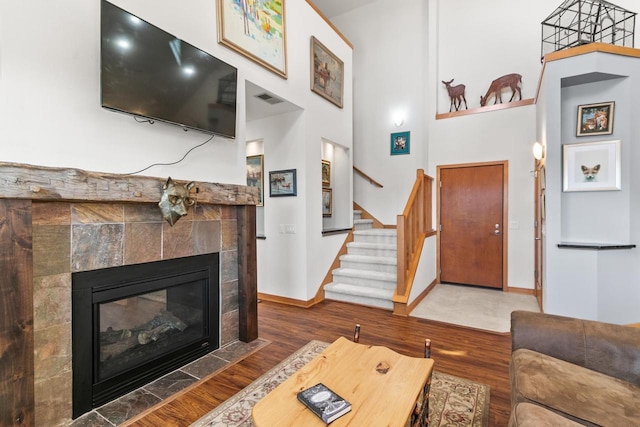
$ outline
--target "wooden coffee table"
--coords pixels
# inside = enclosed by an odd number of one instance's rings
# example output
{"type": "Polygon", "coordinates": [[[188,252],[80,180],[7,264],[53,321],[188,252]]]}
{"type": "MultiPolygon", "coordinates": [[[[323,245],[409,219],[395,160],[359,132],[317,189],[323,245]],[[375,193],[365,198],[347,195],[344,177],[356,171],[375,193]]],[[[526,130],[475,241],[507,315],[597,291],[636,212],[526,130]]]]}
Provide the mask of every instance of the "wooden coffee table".
{"type": "Polygon", "coordinates": [[[403,356],[385,347],[357,344],[341,336],[320,354],[257,403],[251,412],[256,427],[296,426],[325,426],[324,422],[299,401],[296,396],[298,392],[321,382],[352,404],[352,411],[332,422],[331,427],[348,426],[405,426],[410,418],[416,403],[433,371],[433,360],[403,356]]]}

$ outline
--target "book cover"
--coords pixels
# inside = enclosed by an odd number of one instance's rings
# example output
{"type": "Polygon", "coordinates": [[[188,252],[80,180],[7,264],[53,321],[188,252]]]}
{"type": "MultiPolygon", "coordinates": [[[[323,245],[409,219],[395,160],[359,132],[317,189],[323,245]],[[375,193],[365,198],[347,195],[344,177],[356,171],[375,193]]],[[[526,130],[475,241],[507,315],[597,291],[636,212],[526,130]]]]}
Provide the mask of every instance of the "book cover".
{"type": "Polygon", "coordinates": [[[297,394],[298,399],[310,409],[327,424],[328,424],[351,410],[351,404],[338,395],[323,384],[319,383],[307,389],[302,391],[297,394]]]}

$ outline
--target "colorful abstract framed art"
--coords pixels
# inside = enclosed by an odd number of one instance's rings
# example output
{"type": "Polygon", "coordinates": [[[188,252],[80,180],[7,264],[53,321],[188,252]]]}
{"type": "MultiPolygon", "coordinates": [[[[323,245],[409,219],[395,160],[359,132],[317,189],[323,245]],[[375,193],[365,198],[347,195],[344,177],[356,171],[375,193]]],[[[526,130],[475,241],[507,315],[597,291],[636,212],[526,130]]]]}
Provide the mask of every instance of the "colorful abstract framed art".
{"type": "Polygon", "coordinates": [[[287,75],[286,40],[285,11],[285,0],[218,0],[218,42],[249,58],[273,72],[286,79],[287,75]]]}

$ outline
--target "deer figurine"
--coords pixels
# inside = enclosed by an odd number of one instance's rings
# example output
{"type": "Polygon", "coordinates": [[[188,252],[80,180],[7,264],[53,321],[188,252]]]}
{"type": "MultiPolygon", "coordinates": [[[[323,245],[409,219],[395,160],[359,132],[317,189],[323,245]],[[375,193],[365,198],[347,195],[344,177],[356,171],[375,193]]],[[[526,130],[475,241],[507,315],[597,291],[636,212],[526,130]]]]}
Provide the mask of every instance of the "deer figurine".
{"type": "Polygon", "coordinates": [[[448,82],[442,81],[442,82],[446,87],[451,101],[450,108],[450,113],[454,107],[457,112],[461,105],[463,100],[465,104],[465,109],[468,109],[466,99],[464,94],[465,90],[465,85],[461,84],[460,85],[450,86],[454,79],[452,79],[448,82]]]}
{"type": "Polygon", "coordinates": [[[510,103],[515,96],[516,92],[519,94],[520,101],[522,99],[521,90],[518,85],[522,82],[522,76],[518,74],[514,73],[500,77],[492,82],[485,96],[480,96],[480,106],[485,106],[490,95],[494,94],[494,105],[499,101],[502,103],[501,95],[503,90],[508,87],[512,90],[512,95],[509,101],[510,103]]]}

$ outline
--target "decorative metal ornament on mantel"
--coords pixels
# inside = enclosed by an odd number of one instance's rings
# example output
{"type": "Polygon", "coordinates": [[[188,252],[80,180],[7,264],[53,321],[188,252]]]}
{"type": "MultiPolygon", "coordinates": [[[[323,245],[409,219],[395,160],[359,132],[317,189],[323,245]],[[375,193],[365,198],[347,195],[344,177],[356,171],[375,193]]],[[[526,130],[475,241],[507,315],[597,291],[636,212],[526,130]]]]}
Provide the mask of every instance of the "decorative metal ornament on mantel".
{"type": "Polygon", "coordinates": [[[190,190],[195,186],[195,182],[192,181],[186,184],[180,184],[173,181],[171,177],[168,177],[167,182],[163,185],[161,199],[158,204],[164,219],[172,226],[182,217],[186,216],[190,208],[195,205],[196,199],[190,196],[190,190]]]}
{"type": "Polygon", "coordinates": [[[565,0],[559,7],[542,22],[542,33],[541,62],[545,55],[552,52],[595,42],[605,43],[619,46],[634,47],[634,34],[636,13],[625,9],[603,0],[565,0]]]}

